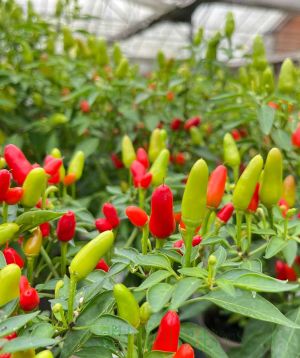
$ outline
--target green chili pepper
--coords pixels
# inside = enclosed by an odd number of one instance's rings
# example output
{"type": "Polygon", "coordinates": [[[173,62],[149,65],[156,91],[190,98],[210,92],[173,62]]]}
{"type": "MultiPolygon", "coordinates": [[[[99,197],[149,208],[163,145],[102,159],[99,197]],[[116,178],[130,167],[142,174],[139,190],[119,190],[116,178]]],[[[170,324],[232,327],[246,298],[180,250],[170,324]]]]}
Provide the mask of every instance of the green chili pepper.
{"type": "Polygon", "coordinates": [[[95,41],[95,45],[96,59],[97,63],[101,66],[107,65],[109,61],[108,53],[107,48],[107,43],[105,39],[104,38],[100,38],[96,40],[95,41]]]}
{"type": "Polygon", "coordinates": [[[35,350],[33,349],[27,349],[29,350],[25,350],[13,353],[11,356],[11,358],[32,358],[36,357],[35,352],[35,350]]]}
{"type": "Polygon", "coordinates": [[[72,174],[71,173],[75,174],[76,181],[80,179],[82,175],[84,166],[85,156],[83,151],[77,151],[73,156],[70,161],[68,169],[68,174],[72,174]]]}
{"type": "Polygon", "coordinates": [[[236,210],[246,211],[248,207],[253,195],[263,167],[263,160],[260,155],[256,155],[249,163],[246,168],[243,172],[238,181],[234,190],[233,197],[233,203],[236,210]]]}
{"type": "Polygon", "coordinates": [[[74,46],[75,42],[74,41],[74,37],[73,39],[72,33],[69,28],[65,27],[63,29],[63,38],[64,50],[67,51],[74,46]]]}
{"type": "Polygon", "coordinates": [[[29,208],[33,207],[37,204],[43,193],[46,187],[46,174],[43,168],[35,168],[30,171],[28,175],[27,175],[22,187],[23,189],[23,195],[21,200],[21,204],[25,207],[29,208]]]}
{"type": "Polygon", "coordinates": [[[249,79],[247,69],[244,67],[240,67],[239,70],[239,81],[243,86],[248,87],[249,83],[249,79]]]}
{"type": "Polygon", "coordinates": [[[119,44],[118,43],[114,43],[113,50],[113,57],[114,63],[115,65],[119,65],[120,62],[123,57],[122,55],[122,51],[119,44]]]}
{"type": "Polygon", "coordinates": [[[117,78],[123,79],[128,74],[129,68],[129,64],[127,58],[123,57],[120,61],[120,62],[116,70],[115,74],[117,78]]]}
{"type": "Polygon", "coordinates": [[[253,65],[257,70],[261,70],[261,71],[265,69],[267,65],[267,62],[265,48],[263,40],[261,36],[259,35],[258,35],[254,38],[253,45],[253,51],[252,53],[253,65]]]}
{"type": "Polygon", "coordinates": [[[189,131],[192,143],[195,145],[201,145],[203,142],[203,138],[198,128],[194,126],[190,128],[189,131]]]}
{"type": "Polygon", "coordinates": [[[2,245],[6,243],[7,241],[11,240],[18,231],[20,226],[14,223],[4,223],[0,225],[0,245],[2,245]]]}
{"type": "Polygon", "coordinates": [[[130,167],[132,163],[136,158],[136,154],[131,140],[129,137],[130,136],[125,135],[122,140],[122,161],[126,168],[130,168],[130,167]]]}
{"type": "Polygon", "coordinates": [[[281,151],[277,148],[272,148],[269,152],[266,161],[263,175],[259,193],[260,200],[268,209],[277,204],[277,203],[281,196],[282,190],[282,167],[283,167],[281,151]]]}
{"type": "Polygon", "coordinates": [[[165,147],[164,139],[164,135],[161,134],[161,130],[158,128],[157,128],[152,131],[150,139],[149,148],[148,153],[150,162],[154,162],[160,153],[165,147]]]}
{"type": "Polygon", "coordinates": [[[289,175],[284,179],[283,183],[282,198],[285,199],[288,204],[290,208],[293,208],[295,204],[296,200],[296,184],[295,179],[293,175],[289,175]]]}
{"type": "Polygon", "coordinates": [[[151,316],[152,312],[151,306],[150,305],[148,301],[144,302],[140,308],[140,320],[142,325],[145,325],[149,320],[151,316]]]}
{"type": "Polygon", "coordinates": [[[75,276],[78,281],[86,277],[89,273],[93,271],[99,261],[108,251],[112,247],[114,240],[114,235],[112,231],[105,231],[89,242],[77,253],[71,262],[69,269],[71,275],[75,276]]]}
{"type": "Polygon", "coordinates": [[[224,162],[230,166],[232,168],[240,167],[239,166],[241,161],[240,154],[235,141],[230,133],[226,133],[224,137],[223,143],[224,157],[224,162]]]}
{"type": "Polygon", "coordinates": [[[279,91],[285,93],[290,94],[288,93],[293,93],[295,89],[296,80],[295,69],[293,62],[290,58],[286,58],[282,64],[279,75],[278,82],[278,87],[279,91]]]}
{"type": "Polygon", "coordinates": [[[235,24],[234,17],[232,12],[228,12],[226,16],[225,31],[225,35],[228,39],[232,39],[231,38],[235,30],[235,24]]]}
{"type": "Polygon", "coordinates": [[[152,165],[150,169],[150,173],[152,174],[152,184],[155,186],[161,185],[164,181],[167,176],[168,166],[170,157],[170,153],[168,149],[163,149],[152,165]]]}
{"type": "Polygon", "coordinates": [[[221,40],[221,34],[218,32],[208,41],[207,46],[206,55],[205,57],[209,64],[213,61],[215,61],[217,57],[217,49],[219,44],[221,40]]]}
{"type": "Polygon", "coordinates": [[[263,86],[266,92],[269,94],[273,93],[275,85],[274,84],[274,75],[272,70],[271,67],[267,67],[264,71],[263,74],[262,83],[263,81],[263,86]]]}
{"type": "Polygon", "coordinates": [[[119,317],[129,322],[133,327],[138,328],[140,324],[140,311],[139,306],[135,298],[128,288],[120,283],[115,285],[113,291],[115,299],[117,304],[118,312],[119,317]]]}
{"type": "Polygon", "coordinates": [[[31,238],[28,238],[23,248],[24,254],[25,252],[26,257],[33,257],[38,256],[41,250],[42,242],[42,233],[39,227],[35,229],[30,237],[31,238]]]}
{"type": "Polygon", "coordinates": [[[204,30],[202,26],[201,28],[199,28],[195,35],[193,39],[193,44],[196,46],[200,46],[201,42],[202,44],[204,32],[204,30]]]}
{"type": "Polygon", "coordinates": [[[53,355],[51,351],[49,350],[45,350],[43,351],[42,351],[36,355],[35,354],[35,358],[53,358],[53,355]]]}
{"type": "Polygon", "coordinates": [[[189,174],[186,186],[184,192],[182,200],[181,208],[182,216],[182,220],[187,227],[195,228],[200,225],[204,217],[206,209],[206,201],[208,178],[208,168],[206,163],[203,159],[199,159],[193,166],[189,174]]]}
{"type": "Polygon", "coordinates": [[[10,264],[1,269],[0,272],[0,307],[1,307],[17,297],[19,297],[19,283],[21,275],[21,270],[19,266],[15,264],[10,264]]]}

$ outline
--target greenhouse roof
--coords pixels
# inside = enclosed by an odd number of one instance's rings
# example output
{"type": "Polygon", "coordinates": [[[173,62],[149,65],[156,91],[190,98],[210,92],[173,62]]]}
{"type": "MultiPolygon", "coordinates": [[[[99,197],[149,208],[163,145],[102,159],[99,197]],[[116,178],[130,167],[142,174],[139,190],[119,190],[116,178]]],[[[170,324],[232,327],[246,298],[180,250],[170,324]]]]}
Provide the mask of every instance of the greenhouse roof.
{"type": "MultiPolygon", "coordinates": [[[[234,12],[236,23],[236,33],[234,39],[234,44],[246,46],[251,42],[253,35],[259,33],[265,35],[268,44],[268,36],[291,14],[300,13],[300,0],[238,0],[219,2],[207,2],[195,0],[78,0],[81,10],[81,15],[80,19],[73,20],[70,25],[74,30],[83,29],[105,38],[110,42],[119,41],[127,55],[132,58],[151,60],[160,48],[169,56],[180,57],[184,55],[184,46],[189,43],[192,33],[200,27],[204,27],[206,36],[210,36],[224,26],[226,13],[230,11],[234,12]]],[[[33,0],[34,8],[43,16],[50,19],[54,15],[56,0],[33,0]]],[[[18,0],[19,3],[26,7],[27,0],[18,0]]]]}

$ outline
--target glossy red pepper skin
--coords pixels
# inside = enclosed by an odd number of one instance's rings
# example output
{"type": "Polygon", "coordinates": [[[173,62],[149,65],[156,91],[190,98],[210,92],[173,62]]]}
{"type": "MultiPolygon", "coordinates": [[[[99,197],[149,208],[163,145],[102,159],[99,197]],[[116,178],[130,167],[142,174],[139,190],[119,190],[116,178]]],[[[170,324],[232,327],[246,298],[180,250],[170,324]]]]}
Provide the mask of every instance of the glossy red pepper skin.
{"type": "Polygon", "coordinates": [[[201,123],[201,118],[199,117],[194,117],[189,119],[185,122],[184,127],[184,128],[187,132],[191,127],[198,127],[201,123]]]}
{"type": "Polygon", "coordinates": [[[176,312],[172,311],[168,311],[163,317],[160,323],[157,335],[152,347],[152,350],[157,350],[167,352],[176,352],[178,348],[178,344],[180,331],[180,321],[178,316],[176,312]]]}
{"type": "Polygon", "coordinates": [[[102,211],[107,220],[109,221],[112,227],[112,228],[116,228],[120,223],[120,221],[116,208],[110,203],[105,203],[102,208],[102,211]]]}
{"type": "Polygon", "coordinates": [[[138,148],[137,153],[137,161],[138,161],[146,168],[144,169],[148,169],[150,165],[149,158],[148,160],[148,155],[144,148],[138,148]]]}
{"type": "Polygon", "coordinates": [[[57,237],[59,241],[66,242],[72,240],[75,234],[76,222],[76,218],[74,212],[70,211],[69,211],[61,217],[58,222],[56,231],[57,237]]]}
{"type": "Polygon", "coordinates": [[[140,183],[141,188],[146,189],[148,189],[152,182],[152,173],[149,172],[145,174],[141,180],[140,183]]]}
{"type": "Polygon", "coordinates": [[[50,235],[51,227],[50,223],[48,222],[44,222],[46,223],[40,224],[40,228],[43,238],[46,237],[48,237],[50,235]]]}
{"type": "Polygon", "coordinates": [[[231,134],[235,141],[237,141],[241,139],[241,135],[238,129],[233,129],[231,132],[231,134]]]}
{"type": "Polygon", "coordinates": [[[112,230],[113,228],[110,222],[105,218],[99,218],[95,221],[95,225],[98,231],[101,233],[105,231],[112,230]]]}
{"type": "Polygon", "coordinates": [[[9,188],[7,192],[6,193],[4,200],[8,205],[15,205],[21,201],[23,194],[23,188],[21,187],[15,187],[13,188],[9,188]]]}
{"type": "Polygon", "coordinates": [[[30,285],[26,276],[22,276],[20,282],[20,305],[21,309],[27,312],[31,311],[38,307],[40,300],[39,296],[36,290],[30,286],[30,285]]]}
{"type": "Polygon", "coordinates": [[[3,170],[0,170],[0,202],[5,200],[6,194],[9,189],[10,185],[11,176],[9,171],[5,169],[1,169],[3,170]]]}
{"type": "Polygon", "coordinates": [[[131,165],[130,168],[131,173],[132,175],[134,186],[137,187],[139,186],[142,179],[146,173],[146,169],[142,163],[137,160],[134,160],[131,165]]]}
{"type": "Polygon", "coordinates": [[[50,155],[47,155],[44,161],[44,169],[47,174],[51,176],[57,174],[60,168],[63,163],[63,160],[60,158],[56,158],[50,155]]]}
{"type": "Polygon", "coordinates": [[[113,164],[116,169],[120,169],[124,167],[124,165],[122,161],[118,156],[117,154],[113,153],[111,155],[111,160],[113,164]]]}
{"type": "Polygon", "coordinates": [[[293,145],[294,146],[299,148],[300,146],[300,126],[298,126],[296,130],[292,133],[291,140],[291,141],[293,145]]]}
{"type": "Polygon", "coordinates": [[[183,124],[183,121],[179,118],[175,118],[171,121],[170,125],[170,129],[173,131],[177,131],[181,129],[183,124]]]}
{"type": "Polygon", "coordinates": [[[24,261],[17,251],[10,247],[3,249],[3,254],[5,258],[7,264],[13,264],[13,263],[17,265],[22,269],[24,266],[24,261]]]}
{"type": "Polygon", "coordinates": [[[232,216],[234,209],[234,207],[232,203],[227,203],[217,214],[217,218],[224,224],[228,222],[232,216]]]}
{"type": "Polygon", "coordinates": [[[31,171],[32,167],[30,163],[27,159],[22,151],[16,146],[12,144],[10,144],[5,147],[4,152],[4,157],[8,166],[11,170],[14,180],[20,185],[22,185],[25,180],[26,177],[30,171],[31,171]]]}
{"type": "Polygon", "coordinates": [[[63,182],[65,186],[69,186],[75,183],[76,181],[76,175],[74,173],[70,173],[66,175],[65,176],[63,180],[63,182]]]}
{"type": "Polygon", "coordinates": [[[131,223],[135,226],[139,227],[143,227],[148,221],[148,216],[146,212],[140,208],[136,206],[128,206],[125,211],[126,214],[131,223]]]}
{"type": "Polygon", "coordinates": [[[186,158],[184,153],[180,152],[176,154],[174,160],[174,161],[177,165],[182,166],[186,163],[186,158]]]}
{"type": "Polygon", "coordinates": [[[279,260],[277,260],[275,266],[276,278],[280,280],[297,281],[297,274],[294,269],[284,262],[279,260]]]}
{"type": "Polygon", "coordinates": [[[227,170],[225,166],[221,165],[219,165],[211,174],[208,182],[207,193],[207,207],[210,208],[217,209],[219,206],[222,200],[224,194],[227,176],[227,170]]]}
{"type": "Polygon", "coordinates": [[[193,358],[195,357],[193,348],[188,344],[182,344],[179,349],[176,353],[173,358],[193,358]]]}
{"type": "Polygon", "coordinates": [[[170,189],[167,185],[163,184],[156,188],[152,194],[151,203],[151,213],[149,223],[149,227],[151,234],[155,237],[159,239],[163,239],[168,237],[174,232],[175,228],[175,221],[173,211],[173,195],[170,189]]]}
{"type": "Polygon", "coordinates": [[[257,183],[256,187],[251,200],[248,206],[247,211],[252,212],[250,213],[255,213],[258,207],[259,203],[259,183],[257,183]]]}
{"type": "Polygon", "coordinates": [[[108,272],[110,268],[104,259],[102,258],[98,263],[96,266],[97,271],[98,270],[102,270],[106,272],[108,272]]]}
{"type": "MultiPolygon", "coordinates": [[[[192,246],[194,247],[200,244],[202,240],[202,237],[200,235],[196,235],[195,237],[194,235],[192,242],[192,246]]],[[[182,239],[178,240],[173,244],[174,249],[175,248],[182,248],[184,245],[184,240],[182,239]]]]}

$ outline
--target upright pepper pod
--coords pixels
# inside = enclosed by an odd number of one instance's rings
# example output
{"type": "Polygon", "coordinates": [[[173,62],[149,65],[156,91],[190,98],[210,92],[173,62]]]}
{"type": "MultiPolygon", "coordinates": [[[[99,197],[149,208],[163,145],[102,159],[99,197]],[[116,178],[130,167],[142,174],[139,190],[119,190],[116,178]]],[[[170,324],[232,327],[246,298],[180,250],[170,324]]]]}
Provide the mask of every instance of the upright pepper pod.
{"type": "Polygon", "coordinates": [[[76,181],[78,181],[81,177],[83,172],[85,157],[83,151],[77,151],[73,156],[70,161],[68,169],[68,174],[72,174],[71,173],[75,174],[76,181]]]}
{"type": "Polygon", "coordinates": [[[295,206],[296,198],[296,184],[295,179],[293,175],[289,175],[284,179],[283,184],[282,198],[285,199],[288,204],[290,208],[293,208],[295,206]]]}
{"type": "Polygon", "coordinates": [[[49,350],[44,350],[35,355],[35,358],[52,358],[54,357],[51,351],[49,350]]]}
{"type": "Polygon", "coordinates": [[[19,266],[15,264],[9,264],[0,270],[0,307],[4,306],[6,304],[12,300],[18,297],[19,297],[19,283],[21,275],[21,270],[19,266]]]}
{"type": "Polygon", "coordinates": [[[255,190],[252,197],[247,209],[248,212],[255,213],[258,207],[259,203],[259,183],[257,183],[255,189],[255,190]]]}
{"type": "Polygon", "coordinates": [[[136,206],[128,206],[125,211],[125,212],[127,216],[130,221],[134,226],[141,227],[145,226],[148,221],[148,216],[146,212],[142,209],[136,206]]]}
{"type": "Polygon", "coordinates": [[[207,207],[209,208],[216,209],[218,208],[220,204],[224,194],[227,176],[227,170],[225,166],[221,165],[219,165],[211,174],[208,182],[207,193],[207,207]]]}
{"type": "Polygon", "coordinates": [[[29,312],[33,310],[39,306],[40,300],[38,293],[35,288],[31,287],[29,282],[26,276],[22,276],[20,282],[20,308],[26,312],[29,312]]]}
{"type": "MultiPolygon", "coordinates": [[[[63,162],[59,169],[59,178],[60,182],[63,182],[65,175],[65,168],[63,164],[63,162]]],[[[51,155],[55,158],[59,158],[58,159],[62,158],[62,155],[59,149],[57,148],[55,148],[51,151],[51,155]]]]}
{"type": "Polygon", "coordinates": [[[269,152],[266,161],[262,181],[260,188],[259,195],[261,201],[267,208],[271,208],[272,206],[276,205],[281,196],[282,190],[282,156],[281,151],[277,148],[272,148],[269,152]]]}
{"type": "Polygon", "coordinates": [[[18,225],[14,223],[5,223],[0,225],[0,245],[2,245],[12,239],[19,230],[19,225],[18,225]]]}
{"type": "Polygon", "coordinates": [[[293,93],[295,89],[296,81],[295,68],[293,62],[290,58],[286,58],[288,59],[285,59],[281,66],[280,72],[279,73],[278,84],[278,88],[280,92],[288,94],[293,93]]]}
{"type": "Polygon", "coordinates": [[[187,120],[184,125],[184,129],[187,131],[188,131],[192,128],[195,127],[199,127],[199,126],[201,123],[201,118],[198,116],[194,117],[193,117],[187,120]]]}
{"type": "Polygon", "coordinates": [[[132,176],[134,185],[135,187],[139,187],[140,185],[140,183],[144,176],[146,172],[146,168],[144,166],[140,161],[136,160],[134,160],[131,165],[130,167],[130,171],[132,176]]]}
{"type": "Polygon", "coordinates": [[[23,188],[19,187],[12,187],[14,188],[9,188],[5,195],[4,202],[9,205],[14,205],[20,202],[22,198],[23,194],[23,188]]]}
{"type": "Polygon", "coordinates": [[[128,135],[125,135],[122,140],[122,160],[126,168],[130,168],[130,167],[132,163],[136,158],[136,154],[131,140],[128,135]]]}
{"type": "Polygon", "coordinates": [[[104,203],[102,209],[102,211],[104,215],[109,222],[111,224],[112,228],[116,228],[120,223],[120,221],[117,210],[113,204],[109,203],[104,203]]]}
{"type": "Polygon", "coordinates": [[[221,36],[220,32],[218,32],[211,38],[210,38],[207,44],[207,48],[205,58],[206,59],[209,66],[210,66],[212,62],[216,60],[217,56],[217,50],[221,40],[221,36]]]}
{"type": "Polygon", "coordinates": [[[95,220],[95,225],[98,231],[101,233],[105,231],[112,230],[113,228],[110,222],[105,218],[97,218],[99,219],[95,220]]]}
{"type": "Polygon", "coordinates": [[[38,202],[44,191],[46,187],[46,174],[43,168],[35,168],[30,171],[25,180],[22,187],[23,189],[23,195],[21,200],[21,204],[25,207],[30,208],[35,206],[38,202]]]}
{"type": "Polygon", "coordinates": [[[157,186],[163,183],[165,178],[167,177],[167,174],[170,157],[170,153],[168,149],[163,149],[155,160],[151,167],[149,172],[152,174],[152,185],[157,186]]]}
{"type": "Polygon", "coordinates": [[[114,240],[114,235],[112,231],[105,231],[89,242],[77,253],[71,262],[69,268],[70,274],[75,276],[77,280],[83,279],[91,272],[92,272],[99,261],[108,251],[112,247],[114,240]]]}
{"type": "Polygon", "coordinates": [[[236,168],[239,167],[241,161],[240,154],[235,141],[231,134],[227,133],[224,137],[223,141],[224,161],[227,164],[232,168],[236,168]]]}
{"type": "Polygon", "coordinates": [[[10,247],[8,247],[3,250],[3,254],[5,258],[7,264],[15,264],[22,268],[24,267],[24,262],[22,258],[17,251],[10,247]]]}
{"type": "Polygon", "coordinates": [[[225,32],[225,36],[230,40],[235,30],[235,24],[234,17],[232,12],[228,12],[226,16],[226,20],[224,32],[225,32]]]}
{"type": "Polygon", "coordinates": [[[262,81],[265,91],[269,94],[273,93],[275,85],[274,82],[274,75],[273,71],[271,67],[267,67],[264,71],[263,74],[262,81]]]}
{"type": "Polygon", "coordinates": [[[180,321],[178,316],[175,311],[168,311],[163,317],[160,323],[157,335],[153,344],[152,349],[153,350],[168,352],[176,352],[178,348],[179,337],[180,331],[180,321]]]}
{"type": "Polygon", "coordinates": [[[128,73],[129,69],[129,64],[127,58],[123,57],[120,61],[117,68],[116,69],[115,73],[116,77],[121,79],[125,78],[128,73]]]}
{"type": "Polygon", "coordinates": [[[28,238],[23,248],[23,250],[26,256],[29,257],[35,257],[39,255],[41,249],[42,243],[42,234],[40,229],[39,227],[35,229],[30,237],[31,238],[28,238]]]}
{"type": "Polygon", "coordinates": [[[9,189],[10,185],[10,173],[8,170],[4,169],[0,170],[0,202],[5,200],[6,194],[9,189]]]}
{"type": "Polygon", "coordinates": [[[193,166],[190,172],[184,192],[181,206],[182,220],[186,227],[196,228],[200,225],[204,217],[206,208],[206,200],[208,180],[208,168],[206,163],[203,159],[199,159],[193,166]]]}
{"type": "Polygon", "coordinates": [[[157,128],[152,131],[150,138],[149,148],[148,153],[149,159],[151,163],[154,162],[162,150],[163,149],[165,148],[163,137],[161,135],[161,130],[158,128],[157,128]]]}
{"type": "Polygon", "coordinates": [[[174,232],[175,228],[175,221],[173,211],[173,195],[169,187],[163,184],[154,190],[151,200],[151,213],[149,223],[149,227],[151,234],[155,237],[159,239],[163,239],[168,237],[174,232]]]}
{"type": "Polygon", "coordinates": [[[76,222],[76,217],[73,211],[69,211],[61,217],[58,222],[56,232],[58,240],[63,242],[67,242],[73,239],[73,238],[75,234],[76,222]]]}
{"type": "Polygon", "coordinates": [[[257,35],[254,39],[252,49],[253,47],[252,58],[254,67],[258,70],[262,70],[261,71],[265,69],[267,65],[267,62],[265,48],[263,40],[261,36],[259,35],[257,35]]]}
{"type": "Polygon", "coordinates": [[[140,308],[140,320],[142,325],[145,325],[149,320],[151,316],[152,312],[151,306],[150,305],[147,301],[143,303],[140,308]]]}
{"type": "Polygon", "coordinates": [[[5,147],[4,152],[4,157],[8,166],[11,170],[14,180],[20,185],[22,185],[29,172],[31,171],[32,167],[30,163],[27,159],[22,151],[16,146],[12,144],[10,144],[5,147]]]}
{"type": "Polygon", "coordinates": [[[133,327],[138,328],[140,324],[140,311],[139,306],[135,298],[128,288],[124,284],[119,283],[114,286],[113,291],[114,296],[117,304],[118,312],[118,316],[130,323],[133,327]]]}
{"type": "Polygon", "coordinates": [[[260,176],[263,166],[263,160],[260,155],[256,155],[255,157],[251,159],[245,170],[244,170],[237,183],[233,193],[233,202],[235,209],[242,211],[247,210],[253,195],[255,191],[256,185],[259,180],[260,176]]]}
{"type": "Polygon", "coordinates": [[[222,224],[224,225],[225,224],[229,221],[232,216],[234,209],[234,207],[232,203],[226,203],[217,214],[217,217],[221,223],[222,224]]]}
{"type": "Polygon", "coordinates": [[[179,349],[176,353],[173,358],[194,358],[194,351],[192,347],[188,344],[182,344],[179,349]]]}
{"type": "Polygon", "coordinates": [[[150,164],[149,162],[148,155],[144,148],[138,148],[137,153],[137,161],[138,161],[146,168],[144,169],[148,169],[150,164]]]}
{"type": "Polygon", "coordinates": [[[191,138],[192,144],[197,145],[201,145],[203,142],[203,138],[198,128],[196,127],[191,127],[189,131],[190,136],[191,138]]]}

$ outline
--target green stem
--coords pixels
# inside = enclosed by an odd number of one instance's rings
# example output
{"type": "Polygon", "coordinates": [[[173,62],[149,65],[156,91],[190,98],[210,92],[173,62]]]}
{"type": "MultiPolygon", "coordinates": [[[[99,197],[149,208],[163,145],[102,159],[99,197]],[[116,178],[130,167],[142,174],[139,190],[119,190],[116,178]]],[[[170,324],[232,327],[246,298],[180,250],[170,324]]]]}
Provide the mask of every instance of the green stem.
{"type": "Polygon", "coordinates": [[[4,202],[3,201],[2,212],[3,223],[6,223],[8,220],[8,204],[7,204],[4,202]]]}
{"type": "Polygon", "coordinates": [[[71,186],[71,195],[74,200],[76,197],[76,186],[74,182],[71,186]]]}
{"type": "Polygon", "coordinates": [[[251,223],[252,225],[252,215],[251,213],[247,213],[246,215],[246,219],[247,235],[247,240],[248,242],[247,246],[247,250],[245,251],[249,252],[251,246],[252,236],[251,223]]]}
{"type": "Polygon", "coordinates": [[[205,235],[207,231],[207,227],[210,216],[212,211],[209,208],[206,214],[203,222],[201,228],[201,233],[203,237],[205,235]]]}
{"type": "Polygon", "coordinates": [[[144,209],[145,195],[145,190],[143,188],[139,188],[138,190],[139,196],[139,207],[142,209],[144,209]]]}
{"type": "Polygon", "coordinates": [[[41,246],[41,251],[40,251],[43,258],[47,264],[50,270],[53,274],[55,278],[59,278],[59,274],[58,273],[53,265],[53,264],[47,252],[44,248],[45,247],[41,246]]]}
{"type": "Polygon", "coordinates": [[[142,251],[143,255],[146,255],[147,254],[147,250],[149,234],[149,227],[147,223],[143,228],[142,231],[142,251]]]}
{"type": "Polygon", "coordinates": [[[137,233],[138,233],[138,229],[136,228],[135,227],[131,234],[124,246],[126,248],[130,247],[136,237],[137,233]]]}
{"type": "Polygon", "coordinates": [[[165,243],[165,240],[163,239],[156,239],[156,249],[159,249],[163,247],[165,243]]]}
{"type": "Polygon", "coordinates": [[[261,246],[257,248],[249,253],[249,256],[252,256],[259,252],[263,250],[267,247],[268,243],[269,242],[265,243],[261,246]]]}
{"type": "Polygon", "coordinates": [[[238,183],[237,182],[239,178],[239,166],[235,166],[233,169],[234,181],[234,183],[238,183]]]}
{"type": "Polygon", "coordinates": [[[236,243],[238,248],[242,247],[241,246],[241,237],[242,231],[241,229],[242,225],[243,213],[239,211],[237,211],[236,214],[236,243]]]}
{"type": "Polygon", "coordinates": [[[68,242],[61,242],[61,274],[63,278],[66,273],[67,259],[67,256],[68,242]]]}
{"type": "Polygon", "coordinates": [[[68,310],[68,323],[70,324],[73,320],[73,316],[74,302],[76,290],[77,282],[77,280],[74,274],[72,274],[70,276],[69,287],[69,291],[68,310]]]}
{"type": "Polygon", "coordinates": [[[138,340],[137,342],[138,348],[138,358],[142,358],[144,357],[143,352],[143,331],[144,329],[142,325],[139,329],[138,334],[138,338],[137,336],[138,340]]]}
{"type": "Polygon", "coordinates": [[[134,356],[134,336],[135,335],[132,334],[128,335],[128,339],[127,356],[125,357],[129,358],[133,358],[134,356]]]}
{"type": "Polygon", "coordinates": [[[283,236],[285,241],[286,240],[288,236],[288,223],[289,219],[287,218],[285,218],[284,223],[284,231],[283,236]]]}
{"type": "Polygon", "coordinates": [[[268,208],[268,214],[271,228],[274,229],[274,220],[272,207],[270,208],[268,208]]]}
{"type": "Polygon", "coordinates": [[[192,244],[193,235],[194,233],[194,228],[191,228],[187,227],[184,235],[185,251],[185,267],[190,267],[191,263],[192,244]]]}
{"type": "Polygon", "coordinates": [[[28,280],[31,284],[32,286],[33,282],[33,278],[34,262],[35,258],[33,257],[28,256],[27,259],[27,276],[28,280]]]}

